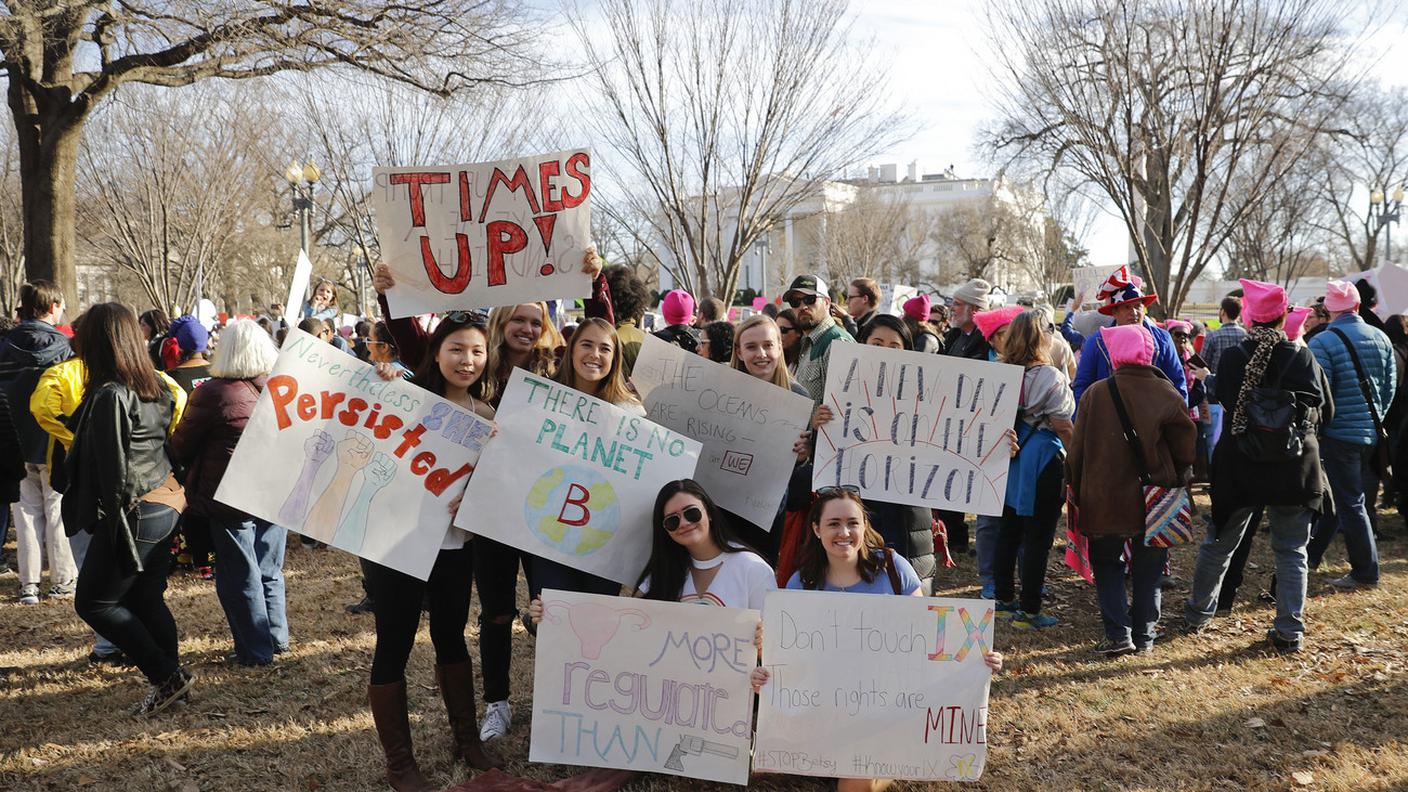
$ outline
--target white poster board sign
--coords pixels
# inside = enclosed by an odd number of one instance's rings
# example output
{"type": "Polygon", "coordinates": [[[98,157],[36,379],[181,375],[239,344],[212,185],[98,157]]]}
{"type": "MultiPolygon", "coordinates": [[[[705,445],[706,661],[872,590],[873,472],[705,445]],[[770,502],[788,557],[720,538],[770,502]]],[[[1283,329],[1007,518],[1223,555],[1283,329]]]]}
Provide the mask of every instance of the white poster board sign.
{"type": "Polygon", "coordinates": [[[536,555],[633,587],[648,560],[651,546],[651,513],[658,491],[667,482],[693,476],[701,448],[699,443],[611,404],[520,369],[513,370],[496,415],[499,436],[488,447],[454,520],[457,526],[536,555]]]}
{"type": "Polygon", "coordinates": [[[581,270],[585,250],[590,246],[591,153],[583,149],[489,163],[374,169],[373,209],[383,260],[392,271],[397,285],[385,293],[393,319],[437,311],[499,306],[557,298],[590,297],[590,281],[581,270]]]}
{"type": "Polygon", "coordinates": [[[1097,302],[1097,293],[1100,287],[1109,277],[1113,273],[1122,266],[1117,264],[1080,267],[1072,269],[1072,274],[1074,295],[1084,297],[1085,304],[1093,304],[1097,302]]]}
{"type": "Polygon", "coordinates": [[[302,319],[302,307],[306,298],[309,284],[311,279],[312,265],[305,251],[300,250],[291,282],[288,296],[284,305],[284,315],[291,318],[290,324],[296,326],[302,319]]]}
{"type": "Polygon", "coordinates": [[[1408,314],[1408,269],[1395,264],[1385,264],[1373,271],[1376,276],[1370,281],[1376,286],[1378,303],[1374,311],[1382,318],[1402,314],[1408,314]]]}
{"type": "Polygon", "coordinates": [[[701,442],[703,448],[694,478],[708,491],[717,504],[766,531],[771,528],[796,461],[792,447],[807,425],[813,405],[810,399],[648,335],[643,342],[631,378],[644,401],[650,420],[701,442]]]}
{"type": "Polygon", "coordinates": [[[856,344],[834,344],[830,347],[824,402],[833,411],[832,421],[820,427],[814,454],[813,487],[856,485],[863,498],[992,516],[1002,514],[1010,456],[1006,431],[1014,426],[1023,370],[1017,366],[856,344]]]}
{"type": "Polygon", "coordinates": [[[293,327],[214,496],[219,502],[372,561],[426,581],[450,526],[449,503],[462,491],[493,425],[462,408],[404,380],[382,381],[373,367],[293,327]]]}
{"type": "Polygon", "coordinates": [[[755,611],[548,590],[542,592],[544,618],[537,632],[529,761],[632,770],[738,784],[748,782],[753,698],[748,676],[757,662],[753,636],[761,614],[755,611]]]}
{"type": "Polygon", "coordinates": [[[781,590],[768,593],[764,608],[763,661],[772,677],[761,690],[753,768],[757,770],[810,776],[974,782],[981,776],[986,758],[987,706],[991,673],[982,657],[994,640],[992,601],[781,590]]]}
{"type": "Polygon", "coordinates": [[[877,310],[882,313],[898,316],[903,316],[903,304],[910,299],[918,296],[918,289],[912,286],[892,283],[880,284],[880,295],[877,310]]]}

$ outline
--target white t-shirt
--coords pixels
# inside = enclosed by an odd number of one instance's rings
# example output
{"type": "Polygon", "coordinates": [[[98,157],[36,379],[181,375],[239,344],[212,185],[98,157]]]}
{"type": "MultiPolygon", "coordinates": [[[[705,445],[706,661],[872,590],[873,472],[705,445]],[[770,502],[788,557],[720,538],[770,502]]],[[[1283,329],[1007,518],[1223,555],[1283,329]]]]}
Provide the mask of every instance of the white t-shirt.
{"type": "MultiPolygon", "coordinates": [[[[766,592],[777,589],[774,570],[758,555],[750,551],[743,551],[723,553],[723,562],[706,592],[700,594],[696,592],[692,573],[687,573],[679,601],[683,603],[725,607],[761,609],[766,592]]],[[[640,586],[640,592],[649,592],[650,581],[648,577],[640,586]]]]}

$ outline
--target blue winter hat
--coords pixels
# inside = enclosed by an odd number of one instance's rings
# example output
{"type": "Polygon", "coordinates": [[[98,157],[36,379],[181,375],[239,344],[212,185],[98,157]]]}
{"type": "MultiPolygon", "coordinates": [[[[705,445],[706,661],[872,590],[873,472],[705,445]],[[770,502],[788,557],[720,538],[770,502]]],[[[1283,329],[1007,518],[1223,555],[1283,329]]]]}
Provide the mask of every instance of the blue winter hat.
{"type": "Polygon", "coordinates": [[[184,315],[173,321],[169,330],[170,336],[176,339],[182,352],[204,353],[208,347],[209,334],[196,317],[189,315],[184,315]]]}

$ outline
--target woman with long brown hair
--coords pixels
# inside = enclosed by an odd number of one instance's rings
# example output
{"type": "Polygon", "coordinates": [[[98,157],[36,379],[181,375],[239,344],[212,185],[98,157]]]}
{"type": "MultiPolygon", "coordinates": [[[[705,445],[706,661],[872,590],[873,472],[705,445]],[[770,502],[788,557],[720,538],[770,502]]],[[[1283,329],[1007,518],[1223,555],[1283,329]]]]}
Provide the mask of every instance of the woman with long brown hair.
{"type": "Polygon", "coordinates": [[[81,618],[120,649],[145,675],[152,688],[136,709],[138,715],[155,714],[187,695],[195,677],[180,665],[176,624],[163,599],[170,559],[166,546],[186,501],[166,455],[165,444],[177,417],[174,399],[152,365],[134,313],[119,303],[106,303],[91,307],[79,329],[78,345],[86,368],[84,397],[74,417],[75,437],[64,462],[69,481],[63,500],[64,523],[67,531],[93,534],[76,584],[75,609],[81,618]]]}

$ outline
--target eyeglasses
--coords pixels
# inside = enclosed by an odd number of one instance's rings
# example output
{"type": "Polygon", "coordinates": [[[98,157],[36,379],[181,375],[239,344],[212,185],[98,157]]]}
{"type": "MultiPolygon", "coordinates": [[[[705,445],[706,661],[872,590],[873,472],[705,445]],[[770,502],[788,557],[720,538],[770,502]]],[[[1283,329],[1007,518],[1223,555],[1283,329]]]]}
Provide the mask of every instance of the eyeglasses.
{"type": "Polygon", "coordinates": [[[670,533],[676,532],[684,525],[691,525],[699,523],[703,519],[704,513],[699,506],[690,506],[683,509],[681,513],[668,515],[663,519],[662,524],[665,530],[670,533]]]}
{"type": "Polygon", "coordinates": [[[804,304],[810,306],[815,304],[818,300],[820,296],[814,295],[805,295],[798,297],[788,298],[786,301],[791,308],[797,308],[804,304]]]}

